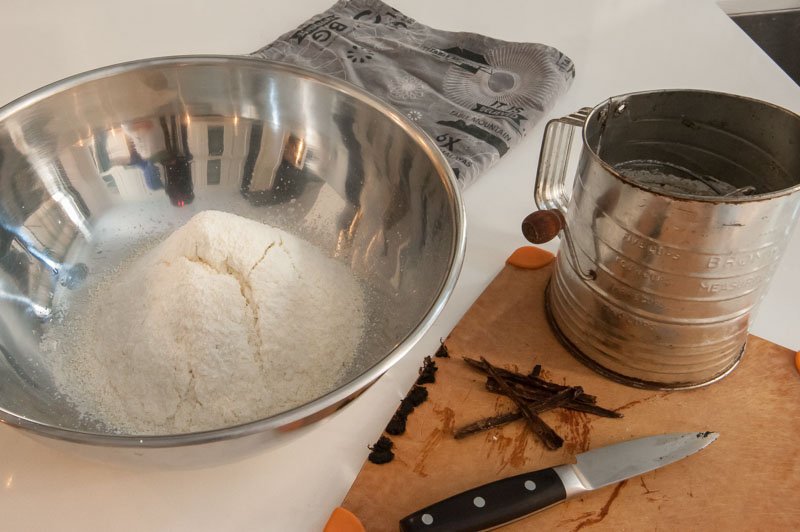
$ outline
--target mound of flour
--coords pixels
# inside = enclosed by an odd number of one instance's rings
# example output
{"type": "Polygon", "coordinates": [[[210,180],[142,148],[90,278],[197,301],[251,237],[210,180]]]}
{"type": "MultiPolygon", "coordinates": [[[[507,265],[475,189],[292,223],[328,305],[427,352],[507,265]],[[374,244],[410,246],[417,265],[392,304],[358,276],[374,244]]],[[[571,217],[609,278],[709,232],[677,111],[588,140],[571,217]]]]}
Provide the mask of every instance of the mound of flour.
{"type": "Polygon", "coordinates": [[[364,305],[362,289],[346,268],[311,245],[278,229],[227,213],[204,210],[160,244],[96,287],[85,313],[71,322],[72,338],[61,347],[53,377],[62,392],[82,412],[116,430],[135,434],[159,434],[192,432],[251,421],[302,404],[334,388],[362,335],[364,305]]]}

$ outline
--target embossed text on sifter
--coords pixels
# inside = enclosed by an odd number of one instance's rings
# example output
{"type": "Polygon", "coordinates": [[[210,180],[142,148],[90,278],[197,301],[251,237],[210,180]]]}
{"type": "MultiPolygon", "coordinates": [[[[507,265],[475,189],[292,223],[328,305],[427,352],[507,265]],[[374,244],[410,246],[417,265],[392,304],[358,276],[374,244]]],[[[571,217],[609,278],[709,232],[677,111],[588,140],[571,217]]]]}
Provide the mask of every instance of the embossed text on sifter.
{"type": "Polygon", "coordinates": [[[775,271],[800,212],[800,116],[765,102],[727,94],[695,90],[664,90],[621,95],[547,124],[534,194],[539,211],[526,218],[522,229],[529,238],[542,243],[561,231],[564,238],[547,294],[548,316],[561,339],[580,360],[606,376],[636,387],[670,389],[703,386],[723,377],[735,368],[743,353],[754,312],[775,271]],[[582,150],[570,197],[565,186],[569,150],[574,130],[582,129],[582,150]]]}

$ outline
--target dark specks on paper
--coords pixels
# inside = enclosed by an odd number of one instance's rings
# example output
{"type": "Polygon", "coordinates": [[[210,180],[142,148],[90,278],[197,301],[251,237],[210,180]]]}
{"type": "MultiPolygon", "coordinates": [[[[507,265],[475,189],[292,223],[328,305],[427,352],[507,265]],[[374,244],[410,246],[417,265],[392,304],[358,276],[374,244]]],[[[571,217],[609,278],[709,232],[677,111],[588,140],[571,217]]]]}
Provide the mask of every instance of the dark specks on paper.
{"type": "Polygon", "coordinates": [[[625,480],[616,485],[610,496],[601,509],[597,512],[593,512],[591,516],[579,522],[576,527],[572,529],[572,532],[576,532],[586,527],[600,523],[605,519],[609,512],[612,505],[619,495],[623,487],[627,484],[628,480],[625,480]]]}
{"type": "Polygon", "coordinates": [[[516,432],[513,436],[504,435],[511,431],[508,429],[502,430],[498,429],[487,431],[484,440],[485,442],[486,458],[497,462],[497,474],[501,473],[508,468],[519,469],[526,465],[527,460],[526,453],[530,439],[530,436],[526,427],[523,423],[515,424],[516,432]]]}
{"type": "Polygon", "coordinates": [[[615,409],[617,412],[631,408],[639,404],[648,402],[659,399],[670,394],[672,392],[666,391],[664,392],[655,393],[649,396],[645,397],[641,399],[634,400],[624,404],[615,409]]]}
{"type": "Polygon", "coordinates": [[[640,483],[642,487],[645,491],[644,493],[647,494],[651,494],[656,493],[659,491],[657,490],[650,490],[646,484],[644,478],[640,476],[640,483]]]}
{"type": "Polygon", "coordinates": [[[413,468],[414,472],[419,475],[425,477],[427,474],[425,467],[428,456],[433,452],[445,436],[451,437],[453,431],[455,414],[451,408],[434,406],[433,411],[440,419],[440,425],[431,430],[426,439],[420,452],[416,463],[413,468]]]}
{"type": "Polygon", "coordinates": [[[571,454],[581,453],[586,451],[590,448],[592,423],[591,417],[585,413],[569,410],[559,410],[557,412],[560,425],[560,430],[566,432],[565,442],[566,450],[571,454]]]}

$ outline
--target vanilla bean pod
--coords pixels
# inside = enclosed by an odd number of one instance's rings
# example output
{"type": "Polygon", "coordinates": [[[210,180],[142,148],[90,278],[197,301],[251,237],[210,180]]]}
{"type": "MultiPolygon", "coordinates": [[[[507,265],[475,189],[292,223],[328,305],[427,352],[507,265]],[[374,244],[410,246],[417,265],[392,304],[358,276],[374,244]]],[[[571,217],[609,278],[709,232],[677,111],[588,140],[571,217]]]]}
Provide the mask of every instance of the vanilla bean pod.
{"type": "Polygon", "coordinates": [[[434,357],[439,358],[448,358],[450,357],[448,349],[445,344],[444,341],[442,341],[437,351],[435,352],[434,357]]]}
{"type": "MultiPolygon", "coordinates": [[[[454,433],[455,439],[460,439],[469,435],[500,426],[519,419],[523,417],[522,411],[518,410],[516,411],[498,415],[482,419],[458,429],[454,433]]],[[[581,389],[578,387],[565,389],[542,401],[528,404],[531,411],[537,414],[562,406],[568,403],[581,393],[581,389]]]]}
{"type": "MultiPolygon", "coordinates": [[[[580,402],[582,395],[578,395],[575,399],[565,402],[560,406],[569,410],[578,411],[608,418],[622,418],[623,414],[589,403],[580,402]]],[[[535,390],[527,389],[520,386],[514,386],[515,392],[522,398],[529,401],[537,402],[546,399],[548,396],[547,392],[535,390]]],[[[491,377],[487,379],[485,387],[489,392],[505,395],[504,391],[491,377]]]]}
{"type": "Polygon", "coordinates": [[[479,360],[463,357],[464,361],[471,367],[487,375],[486,389],[491,392],[505,395],[517,404],[519,410],[496,415],[481,419],[457,429],[454,433],[454,437],[459,439],[478,432],[501,426],[525,417],[533,430],[545,443],[549,448],[557,442],[550,433],[560,440],[557,434],[536,415],[555,408],[563,408],[609,418],[622,418],[622,414],[596,405],[596,396],[583,393],[582,387],[571,387],[550,382],[541,378],[542,365],[536,364],[530,373],[526,375],[491,365],[484,357],[479,360]],[[535,419],[532,423],[521,405],[526,407],[535,419]],[[546,435],[543,439],[537,428],[541,428],[546,435]],[[545,440],[549,437],[552,441],[545,440]]]}
{"type": "Polygon", "coordinates": [[[554,450],[560,448],[563,444],[563,439],[550,427],[535,414],[531,410],[525,401],[519,397],[503,378],[495,370],[483,357],[481,360],[486,370],[497,382],[505,391],[507,396],[516,404],[526,419],[533,432],[540,438],[547,448],[554,450]]]}
{"type": "Polygon", "coordinates": [[[464,426],[454,431],[454,439],[460,439],[473,434],[501,426],[520,419],[524,416],[518,409],[517,411],[501,414],[484,418],[464,426]]]}
{"type": "MultiPolygon", "coordinates": [[[[528,387],[538,389],[552,393],[556,393],[569,387],[550,382],[538,377],[530,375],[524,375],[501,368],[494,367],[495,371],[508,381],[519,383],[528,387]]],[[[479,360],[464,357],[463,360],[472,367],[486,373],[486,366],[479,360]]],[[[578,400],[585,403],[596,403],[596,397],[588,394],[582,394],[578,400]]]]}
{"type": "Polygon", "coordinates": [[[435,374],[438,369],[436,362],[432,360],[431,356],[426,356],[424,359],[423,366],[419,370],[419,376],[417,379],[416,384],[419,385],[434,383],[436,380],[435,374]]]}
{"type": "Polygon", "coordinates": [[[369,461],[375,464],[384,464],[392,461],[394,457],[394,453],[392,452],[393,442],[388,438],[381,436],[377,442],[372,446],[367,447],[371,451],[368,456],[369,461]]]}

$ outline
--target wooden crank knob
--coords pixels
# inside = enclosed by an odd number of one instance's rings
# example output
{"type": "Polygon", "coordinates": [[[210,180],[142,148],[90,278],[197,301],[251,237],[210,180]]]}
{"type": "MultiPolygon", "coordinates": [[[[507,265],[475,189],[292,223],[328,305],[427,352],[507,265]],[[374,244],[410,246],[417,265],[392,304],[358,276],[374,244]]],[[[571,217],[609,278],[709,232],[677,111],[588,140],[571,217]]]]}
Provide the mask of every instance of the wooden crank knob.
{"type": "Polygon", "coordinates": [[[565,221],[563,216],[560,211],[554,209],[552,210],[543,210],[534,212],[528,215],[522,222],[522,232],[526,239],[532,243],[537,244],[542,244],[551,240],[556,237],[565,225],[565,221]]]}

